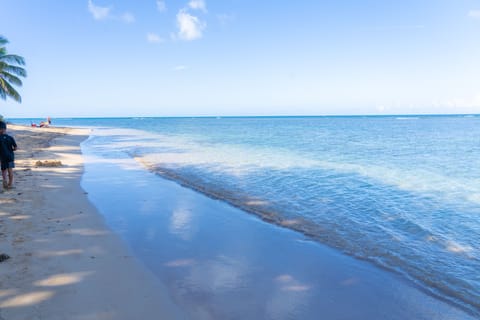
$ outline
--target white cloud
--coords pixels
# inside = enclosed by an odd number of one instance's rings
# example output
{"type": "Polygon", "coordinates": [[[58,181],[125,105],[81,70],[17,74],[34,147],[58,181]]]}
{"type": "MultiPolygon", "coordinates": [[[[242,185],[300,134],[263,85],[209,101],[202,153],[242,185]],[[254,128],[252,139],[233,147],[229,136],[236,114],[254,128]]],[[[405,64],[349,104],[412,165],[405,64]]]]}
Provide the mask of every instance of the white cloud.
{"type": "Polygon", "coordinates": [[[165,1],[161,0],[157,0],[156,3],[158,11],[162,12],[166,11],[166,5],[165,1]]]}
{"type": "Polygon", "coordinates": [[[376,111],[380,113],[386,112],[384,111],[388,108],[387,107],[383,105],[380,105],[376,107],[376,111]]]}
{"type": "Polygon", "coordinates": [[[206,28],[206,24],[198,19],[198,18],[188,13],[184,10],[180,10],[177,16],[177,24],[179,29],[178,34],[180,39],[189,41],[201,38],[203,30],[206,28]]]}
{"type": "Polygon", "coordinates": [[[161,37],[154,33],[148,33],[147,36],[147,41],[150,43],[161,43],[165,41],[161,38],[161,37]]]}
{"type": "Polygon", "coordinates": [[[132,13],[127,12],[125,13],[121,16],[120,15],[120,20],[126,23],[131,23],[135,22],[135,18],[132,13]]]}
{"type": "Polygon", "coordinates": [[[109,18],[111,9],[113,8],[109,7],[103,7],[97,6],[93,4],[92,0],[89,0],[88,4],[88,8],[90,12],[91,12],[95,20],[103,20],[109,18]]]}
{"type": "Polygon", "coordinates": [[[480,94],[478,94],[465,98],[458,98],[450,99],[450,100],[446,102],[446,106],[452,108],[480,108],[480,94]]]}
{"type": "Polygon", "coordinates": [[[191,0],[188,5],[191,9],[198,10],[202,10],[200,11],[206,12],[207,11],[205,1],[203,0],[191,0]]]}
{"type": "Polygon", "coordinates": [[[480,18],[480,10],[470,10],[468,14],[469,17],[474,18],[478,18],[476,19],[480,18]]]}
{"type": "Polygon", "coordinates": [[[179,66],[175,66],[173,69],[173,70],[178,71],[182,71],[188,69],[188,67],[184,65],[177,65],[179,66]]]}
{"type": "Polygon", "coordinates": [[[127,12],[121,15],[113,15],[112,12],[113,7],[112,6],[108,7],[101,7],[96,5],[91,1],[93,0],[89,0],[88,3],[88,9],[93,16],[95,20],[104,20],[108,19],[117,20],[127,23],[132,23],[135,21],[135,17],[131,13],[127,12]]]}

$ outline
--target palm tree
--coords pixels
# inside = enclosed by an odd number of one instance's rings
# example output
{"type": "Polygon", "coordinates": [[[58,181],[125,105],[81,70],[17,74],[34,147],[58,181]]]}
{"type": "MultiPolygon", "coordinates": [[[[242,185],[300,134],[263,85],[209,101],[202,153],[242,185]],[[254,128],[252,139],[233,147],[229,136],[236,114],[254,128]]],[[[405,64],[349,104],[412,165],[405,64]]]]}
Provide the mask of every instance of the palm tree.
{"type": "Polygon", "coordinates": [[[8,96],[18,102],[21,102],[21,97],[17,91],[15,90],[13,86],[21,86],[22,82],[19,77],[26,77],[27,74],[25,69],[20,66],[26,65],[25,64],[24,58],[17,55],[8,54],[5,46],[8,42],[7,39],[0,35],[0,96],[4,101],[8,96]]]}

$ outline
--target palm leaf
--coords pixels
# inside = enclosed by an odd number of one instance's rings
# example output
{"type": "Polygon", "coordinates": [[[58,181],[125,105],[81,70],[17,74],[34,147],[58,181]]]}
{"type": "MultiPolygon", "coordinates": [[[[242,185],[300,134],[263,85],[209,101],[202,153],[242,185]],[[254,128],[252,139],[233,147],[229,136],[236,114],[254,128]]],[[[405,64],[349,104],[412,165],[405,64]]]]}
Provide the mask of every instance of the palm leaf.
{"type": "Polygon", "coordinates": [[[7,44],[8,42],[8,40],[4,37],[0,35],[0,45],[2,46],[7,44]]]}
{"type": "Polygon", "coordinates": [[[16,101],[21,103],[21,97],[13,86],[22,86],[22,80],[18,77],[26,77],[27,74],[25,69],[20,66],[25,65],[25,61],[23,57],[16,55],[11,54],[7,54],[7,50],[5,46],[8,42],[6,38],[0,35],[0,99],[6,100],[8,96],[16,101]]]}
{"type": "Polygon", "coordinates": [[[26,77],[27,75],[26,71],[24,68],[16,66],[5,64],[0,61],[0,72],[3,71],[10,73],[12,73],[18,76],[26,77]]]}
{"type": "Polygon", "coordinates": [[[3,46],[6,45],[8,42],[8,40],[2,36],[0,34],[0,55],[5,55],[7,52],[5,47],[3,46]]]}
{"type": "Polygon", "coordinates": [[[9,82],[11,84],[18,86],[22,86],[22,81],[18,77],[7,72],[0,72],[0,78],[2,78],[9,82]]]}
{"type": "Polygon", "coordinates": [[[4,81],[1,77],[0,80],[0,98],[3,98],[1,99],[6,100],[6,89],[4,85],[4,81]]]}
{"type": "Polygon", "coordinates": [[[17,91],[6,81],[4,81],[0,76],[0,96],[5,100],[7,96],[10,97],[16,101],[20,103],[21,103],[21,97],[17,91]]]}
{"type": "Polygon", "coordinates": [[[20,65],[25,65],[25,61],[23,57],[16,55],[11,55],[3,54],[5,55],[0,55],[0,61],[3,61],[7,63],[14,63],[20,65]]]}

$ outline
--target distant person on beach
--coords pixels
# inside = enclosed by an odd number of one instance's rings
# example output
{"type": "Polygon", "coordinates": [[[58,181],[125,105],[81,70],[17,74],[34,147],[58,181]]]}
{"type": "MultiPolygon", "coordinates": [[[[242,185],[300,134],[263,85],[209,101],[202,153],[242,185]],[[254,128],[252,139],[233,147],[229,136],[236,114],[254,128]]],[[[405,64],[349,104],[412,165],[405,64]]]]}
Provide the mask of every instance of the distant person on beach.
{"type": "Polygon", "coordinates": [[[4,189],[12,188],[14,179],[13,175],[14,161],[14,152],[17,148],[17,145],[13,137],[7,134],[6,135],[7,126],[5,122],[1,121],[0,124],[0,154],[1,166],[3,181],[3,185],[4,189]],[[7,179],[7,173],[8,175],[8,182],[7,179]]]}
{"type": "Polygon", "coordinates": [[[47,117],[46,121],[41,121],[39,125],[38,125],[35,123],[31,122],[31,127],[49,127],[51,123],[51,118],[49,117],[47,117]]]}
{"type": "Polygon", "coordinates": [[[51,123],[51,118],[49,117],[48,116],[46,121],[44,121],[40,122],[40,127],[48,127],[51,123]]]}

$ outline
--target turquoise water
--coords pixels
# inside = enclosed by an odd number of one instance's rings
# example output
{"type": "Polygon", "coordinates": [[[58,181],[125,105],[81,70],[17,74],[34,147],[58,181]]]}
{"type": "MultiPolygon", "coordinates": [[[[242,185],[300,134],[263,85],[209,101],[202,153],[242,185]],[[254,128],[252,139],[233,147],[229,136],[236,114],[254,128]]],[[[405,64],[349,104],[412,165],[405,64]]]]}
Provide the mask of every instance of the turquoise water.
{"type": "Polygon", "coordinates": [[[158,174],[235,205],[266,220],[304,233],[313,239],[348,254],[401,274],[435,295],[465,308],[476,314],[480,314],[480,151],[480,116],[412,116],[406,117],[303,117],[257,118],[162,118],[108,119],[56,119],[53,124],[97,127],[87,143],[106,157],[128,156],[136,158],[158,174]]]}

